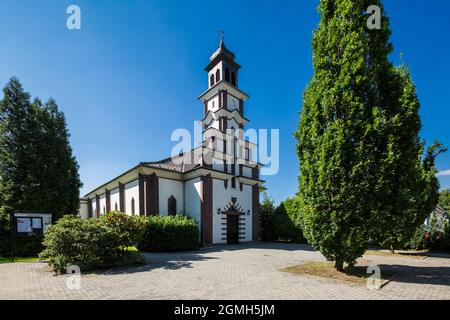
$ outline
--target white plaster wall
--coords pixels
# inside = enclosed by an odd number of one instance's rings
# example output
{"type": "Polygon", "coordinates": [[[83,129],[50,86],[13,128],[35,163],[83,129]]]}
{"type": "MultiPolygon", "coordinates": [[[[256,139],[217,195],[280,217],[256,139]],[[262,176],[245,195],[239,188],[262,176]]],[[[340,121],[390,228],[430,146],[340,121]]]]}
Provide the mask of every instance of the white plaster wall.
{"type": "Polygon", "coordinates": [[[184,213],[183,203],[184,205],[183,188],[183,182],[169,179],[159,178],[159,215],[168,215],[168,200],[171,196],[175,196],[177,208],[176,213],[184,213]]]}
{"type": "Polygon", "coordinates": [[[132,215],[132,211],[131,202],[132,198],[134,198],[135,204],[135,215],[139,215],[140,211],[139,204],[139,180],[135,180],[129,183],[128,183],[124,186],[125,192],[125,213],[128,215],[132,215]]]}
{"type": "Polygon", "coordinates": [[[196,178],[185,182],[185,214],[189,216],[198,222],[199,226],[201,225],[201,199],[202,183],[200,178],[196,178]]]}
{"type": "Polygon", "coordinates": [[[215,97],[209,100],[208,103],[208,110],[213,112],[217,110],[218,110],[219,106],[219,100],[218,96],[215,96],[215,97]]]}
{"type": "Polygon", "coordinates": [[[220,124],[218,120],[214,119],[209,126],[210,127],[212,127],[216,129],[219,129],[220,124]]]}
{"type": "Polygon", "coordinates": [[[231,120],[228,120],[227,128],[231,129],[233,126],[235,130],[239,129],[239,124],[233,119],[229,119],[231,120]]]}
{"type": "Polygon", "coordinates": [[[119,188],[116,188],[110,191],[110,199],[111,211],[115,211],[115,205],[117,202],[117,209],[119,212],[120,208],[120,201],[119,192],[119,188]]]}
{"type": "Polygon", "coordinates": [[[104,194],[100,195],[100,202],[99,200],[100,206],[100,214],[103,215],[106,211],[106,196],[107,195],[104,194]]]}
{"type": "Polygon", "coordinates": [[[226,190],[225,188],[223,180],[213,179],[213,208],[212,212],[213,216],[213,244],[226,243],[226,236],[222,236],[222,233],[226,233],[226,229],[222,231],[222,223],[226,223],[226,220],[221,218],[226,218],[226,215],[218,215],[217,212],[218,209],[224,210],[227,205],[231,202],[231,198],[234,197],[237,199],[237,203],[246,214],[239,217],[245,219],[239,223],[245,223],[245,239],[240,239],[239,242],[252,241],[252,215],[247,215],[247,211],[252,209],[252,186],[244,185],[241,193],[238,182],[235,189],[231,188],[231,182],[228,183],[228,187],[226,190]]]}
{"type": "Polygon", "coordinates": [[[95,217],[96,217],[97,213],[96,212],[96,198],[93,198],[92,201],[92,216],[95,217]]]}
{"type": "Polygon", "coordinates": [[[216,137],[215,143],[216,149],[217,151],[222,152],[224,151],[224,142],[223,140],[216,137]]]}
{"type": "Polygon", "coordinates": [[[79,212],[79,216],[83,218],[88,218],[88,211],[89,207],[87,201],[81,201],[80,204],[79,212]]]}

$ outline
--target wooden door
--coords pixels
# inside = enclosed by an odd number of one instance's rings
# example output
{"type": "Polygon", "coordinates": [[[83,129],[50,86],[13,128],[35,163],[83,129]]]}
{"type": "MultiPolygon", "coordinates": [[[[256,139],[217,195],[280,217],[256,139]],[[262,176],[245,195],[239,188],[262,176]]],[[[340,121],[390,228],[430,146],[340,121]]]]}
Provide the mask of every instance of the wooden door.
{"type": "Polygon", "coordinates": [[[227,244],[237,244],[239,241],[238,227],[239,217],[237,214],[228,214],[227,217],[227,244]]]}

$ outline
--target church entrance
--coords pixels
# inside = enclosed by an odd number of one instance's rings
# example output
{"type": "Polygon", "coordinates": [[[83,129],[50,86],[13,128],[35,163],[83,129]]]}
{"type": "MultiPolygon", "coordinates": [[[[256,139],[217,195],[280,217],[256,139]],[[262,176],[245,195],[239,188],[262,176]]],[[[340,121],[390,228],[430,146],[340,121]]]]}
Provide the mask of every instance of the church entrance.
{"type": "Polygon", "coordinates": [[[239,242],[239,235],[238,230],[240,229],[238,228],[239,222],[239,214],[236,212],[228,212],[227,215],[227,244],[238,244],[239,242]]]}

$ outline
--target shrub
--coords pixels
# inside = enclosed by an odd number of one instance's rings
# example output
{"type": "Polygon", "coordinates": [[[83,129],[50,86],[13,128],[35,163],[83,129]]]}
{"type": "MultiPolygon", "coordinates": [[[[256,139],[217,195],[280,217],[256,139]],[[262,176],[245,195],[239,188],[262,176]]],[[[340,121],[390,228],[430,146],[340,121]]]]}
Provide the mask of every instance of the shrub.
{"type": "Polygon", "coordinates": [[[40,255],[40,259],[47,260],[56,272],[64,273],[69,265],[76,265],[83,271],[97,268],[121,265],[139,262],[142,258],[139,253],[128,250],[128,247],[132,245],[141,239],[145,226],[145,220],[139,217],[129,217],[122,213],[113,212],[99,218],[83,219],[71,216],[67,216],[61,219],[54,225],[49,228],[45,235],[44,242],[45,249],[40,255]]]}
{"type": "Polygon", "coordinates": [[[274,202],[264,194],[264,198],[260,206],[260,241],[276,241],[277,237],[276,233],[274,229],[275,223],[274,215],[275,213],[275,209],[274,202]]]}
{"type": "Polygon", "coordinates": [[[299,243],[305,243],[306,239],[304,238],[300,222],[300,215],[301,215],[297,198],[289,198],[282,202],[275,210],[275,214],[274,216],[275,220],[274,225],[275,233],[279,241],[283,241],[299,243]]]}
{"type": "Polygon", "coordinates": [[[265,197],[260,207],[261,230],[260,235],[260,239],[263,241],[279,241],[301,243],[306,243],[300,223],[300,212],[297,198],[289,198],[282,202],[279,206],[275,208],[272,200],[266,197],[265,197]]]}
{"type": "Polygon", "coordinates": [[[434,224],[429,230],[424,226],[420,226],[417,230],[415,234],[406,247],[418,250],[425,250],[446,251],[450,251],[450,224],[446,221],[443,231],[437,230],[434,224]]]}
{"type": "Polygon", "coordinates": [[[169,216],[156,216],[148,217],[146,230],[142,240],[138,245],[138,249],[145,251],[176,251],[191,250],[197,248],[199,245],[199,234],[197,222],[193,219],[183,215],[169,216]]]}

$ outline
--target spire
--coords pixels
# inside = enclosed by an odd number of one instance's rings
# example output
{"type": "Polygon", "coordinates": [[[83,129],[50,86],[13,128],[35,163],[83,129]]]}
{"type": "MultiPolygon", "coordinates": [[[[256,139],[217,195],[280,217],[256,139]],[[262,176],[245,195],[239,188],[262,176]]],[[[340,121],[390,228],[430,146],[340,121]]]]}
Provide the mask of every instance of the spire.
{"type": "Polygon", "coordinates": [[[220,31],[220,43],[219,47],[221,48],[225,48],[224,41],[224,32],[222,31],[220,31]]]}
{"type": "Polygon", "coordinates": [[[210,60],[211,61],[212,61],[220,55],[224,55],[233,60],[235,59],[235,57],[234,53],[227,49],[224,42],[224,32],[222,31],[220,31],[220,39],[219,48],[211,55],[210,60]]]}

